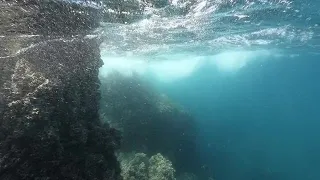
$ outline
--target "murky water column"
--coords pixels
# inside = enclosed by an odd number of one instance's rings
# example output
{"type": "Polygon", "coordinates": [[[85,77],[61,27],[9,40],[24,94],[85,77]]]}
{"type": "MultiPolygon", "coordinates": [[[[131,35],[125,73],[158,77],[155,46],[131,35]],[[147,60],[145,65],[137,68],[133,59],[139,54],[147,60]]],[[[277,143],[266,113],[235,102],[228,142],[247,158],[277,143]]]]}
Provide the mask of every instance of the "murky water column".
{"type": "Polygon", "coordinates": [[[29,0],[23,1],[0,1],[0,180],[44,179],[75,179],[79,180],[100,179],[108,180],[119,179],[120,169],[114,153],[119,144],[118,132],[100,123],[98,114],[99,88],[98,70],[102,63],[100,57],[99,42],[91,36],[87,36],[91,31],[98,27],[100,14],[99,9],[61,2],[29,0]]]}

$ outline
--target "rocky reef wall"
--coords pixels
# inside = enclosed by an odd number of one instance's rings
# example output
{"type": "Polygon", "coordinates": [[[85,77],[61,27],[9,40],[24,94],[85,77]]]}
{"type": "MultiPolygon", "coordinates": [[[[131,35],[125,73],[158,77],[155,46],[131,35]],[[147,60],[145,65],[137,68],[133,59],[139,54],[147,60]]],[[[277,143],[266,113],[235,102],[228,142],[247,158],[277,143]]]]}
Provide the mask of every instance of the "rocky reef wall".
{"type": "Polygon", "coordinates": [[[166,96],[157,91],[146,81],[139,75],[134,75],[129,77],[124,76],[117,72],[113,72],[106,77],[101,77],[101,90],[102,94],[101,107],[101,114],[105,122],[108,122],[113,127],[120,130],[123,136],[121,147],[121,152],[127,153],[134,152],[144,153],[150,156],[160,153],[171,161],[178,174],[184,172],[197,172],[200,167],[196,146],[197,128],[195,120],[190,114],[181,107],[173,102],[166,96]]]}
{"type": "Polygon", "coordinates": [[[114,152],[119,148],[120,138],[119,132],[100,121],[98,112],[100,98],[98,72],[102,64],[100,57],[99,40],[86,35],[99,26],[99,10],[60,1],[40,1],[34,0],[14,1],[7,0],[0,2],[0,176],[0,180],[66,179],[89,180],[115,180],[120,179],[120,166],[114,152]]]}

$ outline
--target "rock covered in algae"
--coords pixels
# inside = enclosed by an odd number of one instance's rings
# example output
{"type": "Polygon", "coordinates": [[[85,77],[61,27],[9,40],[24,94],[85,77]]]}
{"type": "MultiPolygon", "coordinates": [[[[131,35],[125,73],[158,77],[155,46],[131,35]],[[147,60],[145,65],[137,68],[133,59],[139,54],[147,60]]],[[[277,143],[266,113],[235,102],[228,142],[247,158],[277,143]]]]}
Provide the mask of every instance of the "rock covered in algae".
{"type": "Polygon", "coordinates": [[[77,3],[72,3],[66,0],[2,0],[0,3],[0,35],[12,34],[15,35],[20,34],[27,35],[44,35],[51,36],[56,35],[63,36],[81,34],[86,34],[98,27],[100,22],[102,19],[102,10],[88,6],[83,6],[77,3]]]}
{"type": "Polygon", "coordinates": [[[149,176],[150,180],[175,180],[174,174],[175,172],[174,168],[172,167],[172,163],[167,159],[163,157],[160,153],[158,153],[150,158],[149,163],[149,176]]]}
{"type": "Polygon", "coordinates": [[[199,180],[197,176],[195,174],[191,173],[183,173],[178,176],[180,177],[177,177],[177,180],[199,180]]]}
{"type": "Polygon", "coordinates": [[[148,158],[146,154],[142,153],[138,153],[134,154],[133,153],[123,154],[124,153],[120,154],[118,158],[121,164],[122,174],[123,179],[126,180],[175,180],[175,170],[172,165],[171,161],[170,161],[164,157],[159,153],[155,155],[150,158],[148,158]]]}
{"type": "MultiPolygon", "coordinates": [[[[86,37],[77,33],[87,33],[95,26],[90,24],[93,22],[80,21],[85,24],[70,24],[72,19],[83,18],[94,18],[88,14],[76,18],[74,12],[78,6],[59,1],[42,1],[30,0],[18,1],[9,0],[0,2],[0,59],[0,180],[25,180],[44,179],[48,180],[65,179],[90,180],[115,180],[120,179],[120,166],[114,153],[119,148],[120,138],[118,131],[100,122],[98,111],[100,98],[98,72],[102,64],[100,57],[99,44],[96,39],[86,37]],[[42,9],[50,7],[50,12],[42,9]]],[[[94,12],[93,8],[87,11],[94,12]]]]}
{"type": "Polygon", "coordinates": [[[124,180],[149,180],[148,173],[149,164],[147,155],[143,153],[129,154],[124,154],[122,153],[118,158],[120,162],[121,166],[122,173],[121,173],[124,180]]]}

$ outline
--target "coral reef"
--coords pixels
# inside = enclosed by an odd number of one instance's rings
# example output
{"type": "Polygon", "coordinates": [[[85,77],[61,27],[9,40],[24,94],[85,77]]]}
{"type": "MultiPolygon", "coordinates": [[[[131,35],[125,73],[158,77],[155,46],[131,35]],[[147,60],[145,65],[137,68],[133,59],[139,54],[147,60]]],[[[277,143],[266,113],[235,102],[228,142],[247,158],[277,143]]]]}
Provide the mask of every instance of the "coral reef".
{"type": "Polygon", "coordinates": [[[159,153],[155,155],[154,155],[149,159],[146,154],[142,153],[135,153],[137,154],[131,153],[121,153],[118,157],[119,160],[121,164],[122,174],[124,180],[175,180],[175,170],[172,166],[172,164],[169,160],[164,157],[159,153]]]}
{"type": "Polygon", "coordinates": [[[120,172],[120,165],[114,153],[119,147],[120,135],[118,131],[101,122],[98,115],[100,97],[98,72],[103,63],[100,58],[99,43],[95,38],[90,38],[83,35],[97,27],[95,19],[91,20],[94,16],[89,13],[79,16],[74,12],[94,12],[94,9],[88,9],[60,1],[38,1],[34,0],[14,1],[0,1],[1,10],[0,15],[0,132],[0,180],[66,179],[89,180],[114,180],[121,179],[120,172]],[[44,10],[45,7],[50,7],[50,11],[44,10]],[[78,18],[82,22],[72,21],[78,18]]]}
{"type": "Polygon", "coordinates": [[[121,149],[122,152],[131,152],[133,151],[146,153],[148,155],[160,153],[167,157],[172,161],[177,172],[193,172],[198,166],[198,159],[196,149],[196,141],[197,129],[195,121],[191,115],[180,107],[171,102],[168,97],[160,94],[146,81],[140,76],[136,75],[128,77],[114,71],[106,77],[101,77],[101,91],[102,95],[101,104],[101,115],[105,121],[117,129],[121,130],[123,135],[121,149]]]}

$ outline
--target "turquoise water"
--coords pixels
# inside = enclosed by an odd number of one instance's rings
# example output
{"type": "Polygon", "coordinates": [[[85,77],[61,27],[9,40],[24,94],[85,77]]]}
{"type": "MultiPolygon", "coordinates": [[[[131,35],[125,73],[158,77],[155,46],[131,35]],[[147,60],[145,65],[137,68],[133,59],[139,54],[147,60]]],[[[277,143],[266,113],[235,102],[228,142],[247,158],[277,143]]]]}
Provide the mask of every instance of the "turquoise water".
{"type": "Polygon", "coordinates": [[[173,0],[171,5],[161,9],[148,9],[143,19],[131,24],[105,24],[102,30],[105,41],[101,48],[105,64],[101,71],[102,75],[115,68],[126,75],[136,72],[150,79],[158,89],[188,109],[196,117],[201,132],[198,138],[198,151],[202,156],[204,176],[208,176],[218,180],[316,180],[320,179],[320,121],[320,85],[318,81],[320,60],[320,1],[295,0],[269,0],[252,1],[219,0],[213,1],[197,0],[187,9],[182,1],[173,0]]]}
{"type": "Polygon", "coordinates": [[[209,68],[204,68],[189,78],[169,86],[162,86],[164,91],[168,92],[172,98],[190,108],[200,124],[201,132],[199,138],[199,149],[201,149],[203,160],[210,166],[209,173],[213,173],[217,179],[319,179],[320,159],[319,153],[320,148],[319,133],[319,117],[320,97],[319,93],[320,87],[315,77],[319,76],[319,72],[315,67],[319,65],[317,57],[303,56],[308,58],[308,64],[299,58],[293,59],[284,59],[280,62],[265,62],[262,67],[257,63],[249,66],[232,76],[226,76],[211,72],[209,68]]]}

